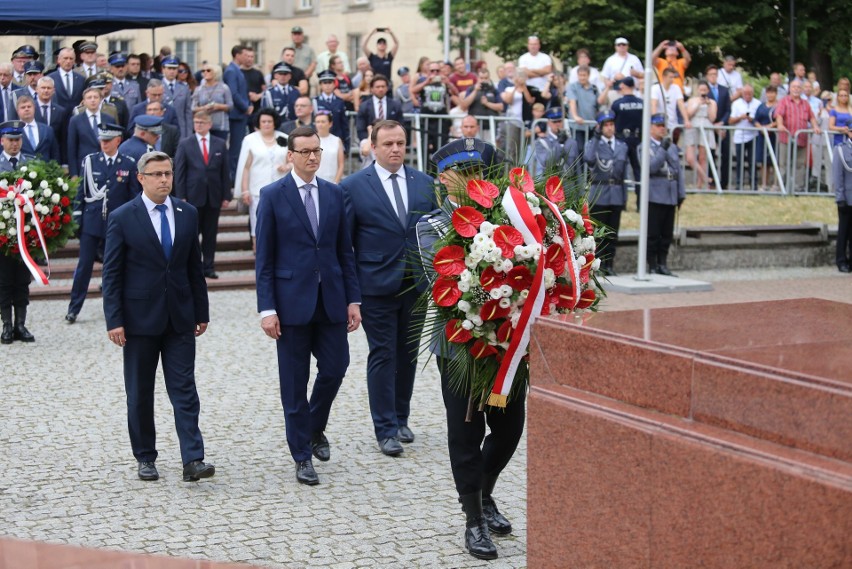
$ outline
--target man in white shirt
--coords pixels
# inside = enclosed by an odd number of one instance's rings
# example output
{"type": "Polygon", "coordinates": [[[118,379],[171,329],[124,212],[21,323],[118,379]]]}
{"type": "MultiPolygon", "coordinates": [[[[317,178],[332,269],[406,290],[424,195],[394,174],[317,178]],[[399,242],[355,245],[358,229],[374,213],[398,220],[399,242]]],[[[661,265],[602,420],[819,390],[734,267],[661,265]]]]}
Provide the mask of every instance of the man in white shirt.
{"type": "Polygon", "coordinates": [[[552,60],[550,56],[540,51],[541,45],[539,38],[533,35],[528,37],[528,52],[520,57],[518,61],[518,69],[526,72],[527,76],[527,85],[537,88],[540,92],[544,90],[548,82],[547,77],[553,70],[552,60]]]}
{"type": "Polygon", "coordinates": [[[732,102],[742,96],[742,91],[744,83],[740,72],[735,69],[736,63],[734,56],[728,55],[724,58],[723,66],[719,71],[719,82],[729,90],[730,96],[732,102]]]}
{"type": "Polygon", "coordinates": [[[623,37],[618,37],[615,41],[615,53],[607,58],[601,72],[603,77],[612,81],[618,81],[628,76],[632,76],[639,79],[643,78],[644,73],[642,64],[638,57],[628,52],[629,47],[629,43],[627,39],[623,37]]]}
{"type": "Polygon", "coordinates": [[[666,118],[666,126],[673,135],[673,139],[676,144],[679,137],[680,130],[675,130],[679,123],[678,111],[683,119],[685,128],[692,128],[687,114],[681,89],[674,82],[674,78],[677,73],[674,69],[668,68],[663,71],[662,82],[652,86],[651,95],[652,114],[665,112],[666,118]]]}
{"type": "MultiPolygon", "coordinates": [[[[736,181],[736,190],[742,190],[742,172],[748,167],[750,171],[751,189],[756,190],[756,171],[753,159],[754,153],[754,140],[760,132],[738,128],[733,135],[733,141],[736,147],[736,163],[735,167],[736,181]],[[749,166],[744,166],[746,161],[749,166]]],[[[760,102],[754,98],[754,91],[752,85],[745,85],[742,89],[742,97],[733,102],[731,109],[731,114],[728,123],[740,127],[754,127],[754,117],[760,102]]]]}
{"type": "Polygon", "coordinates": [[[343,64],[345,73],[348,75],[350,72],[350,64],[346,52],[342,51],[338,51],[339,41],[336,35],[330,34],[326,42],[327,50],[322,52],[317,55],[317,61],[316,72],[319,73],[329,68],[329,61],[331,57],[337,55],[341,60],[343,64]]]}

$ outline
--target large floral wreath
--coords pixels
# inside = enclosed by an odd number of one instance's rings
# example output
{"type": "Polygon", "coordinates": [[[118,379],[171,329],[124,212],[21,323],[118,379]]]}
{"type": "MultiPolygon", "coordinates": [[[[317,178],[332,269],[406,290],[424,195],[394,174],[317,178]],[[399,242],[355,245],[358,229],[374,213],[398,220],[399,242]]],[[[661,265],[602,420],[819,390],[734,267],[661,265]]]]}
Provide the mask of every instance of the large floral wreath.
{"type": "Polygon", "coordinates": [[[14,171],[0,173],[0,254],[20,257],[38,283],[48,285],[48,278],[37,264],[36,259],[49,259],[49,254],[65,245],[74,232],[73,204],[77,183],[69,180],[60,166],[54,162],[47,163],[37,160],[27,162],[14,171]]]}
{"type": "Polygon", "coordinates": [[[468,181],[460,206],[452,211],[451,225],[440,229],[432,264],[436,277],[422,303],[428,311],[426,329],[443,344],[442,353],[450,354],[451,385],[458,391],[470,395],[473,404],[503,407],[518,390],[526,389],[529,377],[528,348],[531,324],[537,316],[594,309],[603,293],[596,275],[601,261],[595,257],[596,241],[606,229],[595,225],[589,216],[585,194],[579,186],[572,192],[567,192],[560,177],[553,176],[534,181],[525,169],[517,168],[510,171],[508,178],[493,182],[481,179],[468,181]]]}

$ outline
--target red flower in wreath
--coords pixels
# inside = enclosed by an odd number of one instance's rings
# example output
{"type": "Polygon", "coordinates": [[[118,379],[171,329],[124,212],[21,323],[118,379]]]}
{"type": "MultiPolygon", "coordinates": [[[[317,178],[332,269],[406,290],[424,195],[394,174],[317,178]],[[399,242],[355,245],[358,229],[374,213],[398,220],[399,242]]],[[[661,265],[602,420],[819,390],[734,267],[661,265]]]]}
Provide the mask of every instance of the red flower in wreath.
{"type": "Polygon", "coordinates": [[[475,359],[481,359],[486,357],[493,356],[497,354],[497,349],[483,341],[484,340],[479,339],[470,347],[470,352],[475,359]]]}
{"type": "Polygon", "coordinates": [[[469,206],[463,206],[458,208],[453,212],[452,219],[452,224],[460,236],[468,238],[474,237],[478,232],[479,226],[485,221],[485,217],[478,211],[474,208],[469,206]]]}
{"type": "Polygon", "coordinates": [[[62,216],[62,222],[63,224],[67,224],[70,223],[71,219],[71,216],[67,214],[66,214],[62,216]]]}
{"type": "Polygon", "coordinates": [[[596,292],[592,289],[587,289],[582,292],[579,300],[576,307],[579,309],[584,309],[590,307],[594,302],[596,298],[596,292]]]}
{"type": "Polygon", "coordinates": [[[586,233],[590,235],[593,234],[593,225],[590,219],[589,214],[589,210],[588,203],[584,202],[582,210],[582,214],[583,222],[586,233]]]}
{"type": "Polygon", "coordinates": [[[438,306],[447,307],[455,305],[462,295],[457,285],[457,281],[448,277],[439,277],[433,285],[432,293],[433,299],[438,306]]]}
{"type": "Polygon", "coordinates": [[[566,256],[562,246],[558,244],[553,244],[546,250],[546,266],[552,269],[557,276],[564,274],[566,263],[566,256]]]}
{"type": "Polygon", "coordinates": [[[497,272],[492,266],[488,266],[480,275],[480,283],[483,289],[489,291],[502,285],[505,284],[506,278],[506,274],[501,272],[497,272]]]}
{"type": "Polygon", "coordinates": [[[556,203],[562,203],[565,199],[564,191],[561,179],[557,176],[552,176],[546,181],[545,188],[545,192],[548,199],[549,200],[556,203]]]}
{"type": "Polygon", "coordinates": [[[501,225],[494,232],[493,239],[496,245],[501,249],[501,253],[503,257],[509,259],[514,258],[514,250],[515,246],[523,244],[523,238],[521,234],[518,230],[511,226],[501,225]]]}
{"type": "Polygon", "coordinates": [[[513,332],[513,328],[510,320],[506,320],[498,329],[496,333],[497,341],[501,343],[508,343],[510,340],[513,332]]]}
{"type": "Polygon", "coordinates": [[[484,207],[489,209],[493,207],[495,198],[499,195],[499,188],[493,183],[483,180],[470,180],[467,185],[466,189],[469,197],[475,202],[484,207]]]}
{"type": "Polygon", "coordinates": [[[60,203],[62,207],[68,207],[70,204],[70,199],[66,196],[62,196],[60,199],[60,203]]]}
{"type": "Polygon", "coordinates": [[[555,301],[558,307],[564,309],[570,309],[573,305],[574,296],[572,292],[572,286],[569,284],[557,283],[554,288],[552,297],[555,301]]]}
{"type": "Polygon", "coordinates": [[[520,265],[512,268],[508,273],[507,284],[517,291],[527,290],[532,286],[533,276],[527,267],[522,265],[520,265]]]}
{"type": "Polygon", "coordinates": [[[443,276],[456,276],[461,274],[466,268],[464,261],[465,255],[464,249],[460,246],[454,245],[444,247],[437,252],[433,259],[433,266],[436,272],[443,276]]]}
{"type": "Polygon", "coordinates": [[[510,312],[510,308],[508,307],[504,308],[499,305],[499,300],[492,299],[486,302],[482,307],[480,311],[480,317],[485,321],[500,319],[508,316],[510,312]]]}
{"type": "Polygon", "coordinates": [[[512,186],[521,191],[527,193],[535,192],[534,184],[531,176],[525,168],[513,168],[509,173],[509,179],[512,186]]]}
{"type": "Polygon", "coordinates": [[[472,333],[461,326],[461,320],[457,319],[450,319],[445,326],[445,332],[446,336],[450,342],[464,344],[473,338],[472,333]]]}

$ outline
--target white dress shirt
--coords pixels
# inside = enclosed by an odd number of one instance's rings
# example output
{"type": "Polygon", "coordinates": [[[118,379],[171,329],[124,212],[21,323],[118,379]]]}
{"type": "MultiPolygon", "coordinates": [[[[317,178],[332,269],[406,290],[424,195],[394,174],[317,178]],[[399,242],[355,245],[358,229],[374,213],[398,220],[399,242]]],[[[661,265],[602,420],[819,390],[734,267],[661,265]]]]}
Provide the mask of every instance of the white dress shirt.
{"type": "Polygon", "coordinates": [[[204,148],[202,144],[202,139],[206,139],[206,143],[208,156],[208,161],[210,154],[210,134],[202,136],[197,133],[195,134],[200,151],[203,158],[204,152],[204,148]]]}
{"type": "MultiPolygon", "coordinates": [[[[161,228],[161,216],[160,211],[155,208],[156,204],[142,192],[141,196],[147,210],[154,229],[160,242],[162,243],[161,228]]],[[[171,200],[167,198],[164,203],[167,207],[166,214],[168,221],[171,235],[172,243],[174,243],[175,231],[175,218],[171,200]]]]}
{"type": "Polygon", "coordinates": [[[374,108],[374,115],[377,120],[379,116],[379,101],[381,101],[383,112],[383,119],[387,119],[388,109],[388,98],[386,97],[382,99],[377,98],[376,96],[372,96],[372,100],[374,108]]]}
{"type": "Polygon", "coordinates": [[[318,181],[315,175],[310,182],[302,180],[293,170],[292,174],[294,181],[299,191],[302,202],[304,203],[307,196],[307,192],[304,186],[309,183],[313,186],[312,190],[312,195],[316,212],[318,225],[320,220],[320,215],[318,191],[318,181]]]}
{"type": "MultiPolygon", "coordinates": [[[[400,213],[397,208],[396,200],[393,189],[392,182],[390,177],[392,173],[381,166],[376,162],[374,166],[387,196],[392,207],[399,217],[400,213]]],[[[401,193],[404,206],[407,214],[409,210],[407,184],[404,167],[400,167],[400,169],[396,172],[397,176],[397,180],[401,193]]]]}
{"type": "Polygon", "coordinates": [[[35,119],[29,123],[25,123],[24,132],[24,136],[27,136],[31,141],[32,147],[34,151],[38,145],[40,140],[39,137],[38,129],[35,119]]]}

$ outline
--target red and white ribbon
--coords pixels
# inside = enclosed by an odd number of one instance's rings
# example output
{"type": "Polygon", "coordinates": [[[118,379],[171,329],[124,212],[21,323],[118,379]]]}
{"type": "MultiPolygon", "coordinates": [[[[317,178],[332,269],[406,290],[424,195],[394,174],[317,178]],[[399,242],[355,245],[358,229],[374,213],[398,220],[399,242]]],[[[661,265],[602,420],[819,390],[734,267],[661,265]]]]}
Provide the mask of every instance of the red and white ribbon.
{"type": "Polygon", "coordinates": [[[569,237],[566,223],[561,213],[556,205],[545,197],[537,193],[540,200],[546,204],[558,222],[560,227],[560,232],[563,242],[563,251],[566,256],[567,264],[567,271],[568,276],[571,280],[572,303],[571,308],[575,308],[580,299],[580,268],[577,263],[574,255],[572,243],[569,237]]]}
{"type": "Polygon", "coordinates": [[[39,243],[49,267],[49,260],[47,248],[40,221],[37,214],[33,200],[27,196],[22,187],[23,179],[19,179],[16,185],[7,189],[0,188],[0,197],[8,198],[11,193],[14,210],[14,217],[16,222],[17,238],[19,251],[22,261],[34,278],[36,283],[43,286],[49,285],[49,279],[34,260],[29,252],[27,244],[27,236],[24,230],[25,224],[25,206],[29,206],[30,213],[32,217],[32,226],[36,231],[39,243]]]}

